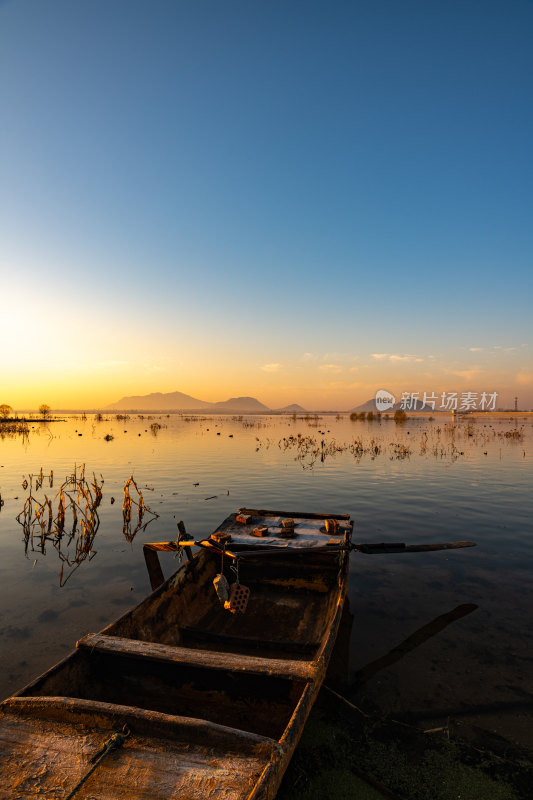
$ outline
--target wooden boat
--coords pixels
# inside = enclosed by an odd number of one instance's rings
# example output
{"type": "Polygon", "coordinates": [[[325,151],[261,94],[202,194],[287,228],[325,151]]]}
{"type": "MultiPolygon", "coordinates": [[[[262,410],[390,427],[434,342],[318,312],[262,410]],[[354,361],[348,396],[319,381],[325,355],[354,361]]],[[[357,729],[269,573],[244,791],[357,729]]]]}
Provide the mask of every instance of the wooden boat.
{"type": "MultiPolygon", "coordinates": [[[[73,653],[0,705],[0,797],[91,800],[194,800],[201,798],[263,800],[274,797],[324,677],[339,625],[346,592],[351,523],[348,515],[325,515],[243,509],[238,513],[252,515],[251,524],[241,524],[234,513],[217,529],[215,539],[231,534],[229,545],[206,539],[194,555],[186,546],[187,562],[134,609],[97,634],[89,634],[80,639],[73,653]],[[233,566],[251,593],[245,613],[231,613],[222,605],[212,583],[221,568],[231,582],[233,566]],[[295,520],[294,537],[289,539],[281,524],[283,516],[295,520]],[[269,535],[256,539],[250,532],[259,525],[267,525],[269,535]]],[[[156,550],[178,548],[176,543],[144,545],[153,587],[162,581],[156,550]]]]}

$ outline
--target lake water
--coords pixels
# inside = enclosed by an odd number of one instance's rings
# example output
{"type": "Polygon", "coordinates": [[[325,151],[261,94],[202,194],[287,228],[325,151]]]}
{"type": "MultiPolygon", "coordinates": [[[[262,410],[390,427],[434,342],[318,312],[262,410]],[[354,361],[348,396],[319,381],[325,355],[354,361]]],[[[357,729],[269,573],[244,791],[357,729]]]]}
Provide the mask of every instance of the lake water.
{"type": "MultiPolygon", "coordinates": [[[[357,701],[382,712],[409,713],[414,722],[428,728],[452,720],[458,732],[485,744],[509,743],[533,749],[533,660],[530,640],[533,617],[533,567],[532,417],[467,416],[452,423],[449,416],[410,419],[401,426],[391,421],[351,421],[349,417],[186,417],[177,415],[96,420],[93,415],[44,424],[33,421],[29,435],[0,433],[0,555],[0,697],[6,697],[69,652],[80,635],[98,630],[138,602],[150,591],[142,550],[143,542],[175,539],[180,518],[193,537],[205,537],[238,506],[350,514],[355,522],[354,541],[423,543],[470,539],[477,542],[477,548],[407,555],[352,555],[349,606],[353,619],[349,648],[350,674],[384,655],[421,626],[461,604],[475,604],[478,608],[374,676],[360,688],[357,701]],[[17,521],[29,492],[22,485],[25,477],[43,472],[43,484],[34,496],[53,498],[66,477],[82,464],[103,483],[99,526],[88,557],[75,564],[75,548],[80,539],[63,534],[60,555],[50,540],[43,549],[37,533],[25,543],[23,526],[17,521]],[[132,474],[155,518],[134,536],[135,518],[124,536],[122,511],[123,487],[132,474]],[[47,477],[53,469],[54,487],[47,477]]],[[[171,554],[160,557],[167,575],[179,565],[171,554]]]]}

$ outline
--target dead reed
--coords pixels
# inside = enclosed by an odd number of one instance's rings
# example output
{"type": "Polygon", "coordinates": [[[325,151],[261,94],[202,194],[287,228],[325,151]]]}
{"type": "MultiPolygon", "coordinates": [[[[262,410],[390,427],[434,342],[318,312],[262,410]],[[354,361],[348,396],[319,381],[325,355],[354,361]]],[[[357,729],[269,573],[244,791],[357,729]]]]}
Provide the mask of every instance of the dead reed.
{"type": "MultiPolygon", "coordinates": [[[[363,457],[368,457],[372,460],[388,452],[390,459],[402,460],[408,458],[412,452],[411,447],[400,442],[392,442],[387,446],[378,439],[373,437],[365,442],[361,437],[349,442],[340,442],[332,438],[316,438],[310,435],[306,436],[299,434],[283,438],[277,442],[278,448],[284,452],[292,450],[296,451],[295,460],[299,462],[303,469],[312,469],[316,462],[324,463],[328,458],[335,457],[338,453],[350,452],[358,463],[363,457]]],[[[267,449],[276,443],[269,439],[262,440],[256,436],[256,452],[263,448],[267,449]]],[[[421,445],[421,454],[425,454],[427,446],[427,438],[422,438],[421,445]]],[[[450,448],[446,448],[442,453],[450,456],[450,448]]],[[[451,455],[458,452],[453,444],[451,455]]],[[[433,455],[439,455],[436,451],[433,455]]]]}
{"type": "Polygon", "coordinates": [[[524,438],[524,429],[522,426],[520,429],[516,428],[503,432],[498,432],[498,436],[520,441],[524,438]]]}
{"type": "Polygon", "coordinates": [[[159,515],[148,507],[144,501],[142,493],[132,475],[127,481],[123,489],[124,496],[122,508],[123,518],[123,533],[127,541],[131,542],[140,530],[145,530],[148,525],[159,515]],[[135,527],[132,530],[132,512],[134,504],[137,508],[137,515],[135,527]],[[132,497],[131,490],[136,492],[137,498],[132,497]],[[150,515],[150,519],[144,520],[145,515],[150,515]]]}
{"type": "Polygon", "coordinates": [[[96,553],[93,549],[93,543],[100,524],[97,510],[102,500],[102,492],[103,478],[97,479],[93,472],[92,481],[85,476],[85,464],[79,469],[75,466],[72,474],[66,477],[54,498],[49,498],[45,492],[43,501],[36,497],[36,493],[42,488],[45,481],[53,489],[54,476],[52,471],[48,474],[43,473],[42,467],[37,475],[30,474],[24,479],[22,486],[28,493],[23,509],[16,519],[23,528],[26,556],[29,550],[45,554],[47,544],[51,544],[56,550],[61,561],[60,586],[64,586],[72,574],[85,559],[91,560],[96,553]]]}
{"type": "Polygon", "coordinates": [[[27,441],[29,437],[30,429],[26,419],[7,422],[2,422],[0,425],[0,439],[3,440],[7,438],[14,438],[21,434],[23,441],[27,441]]]}

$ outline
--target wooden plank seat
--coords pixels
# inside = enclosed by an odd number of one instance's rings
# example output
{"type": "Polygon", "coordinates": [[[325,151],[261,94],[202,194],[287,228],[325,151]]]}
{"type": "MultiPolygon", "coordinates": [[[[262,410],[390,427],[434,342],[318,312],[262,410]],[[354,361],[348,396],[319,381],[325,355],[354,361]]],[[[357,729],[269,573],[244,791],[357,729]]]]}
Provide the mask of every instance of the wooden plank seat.
{"type": "Polygon", "coordinates": [[[201,798],[205,800],[241,800],[250,796],[250,787],[283,758],[285,748],[271,739],[204,720],[187,718],[126,706],[68,697],[15,697],[0,705],[0,750],[3,755],[0,776],[0,797],[15,800],[31,800],[35,798],[66,798],[92,767],[91,758],[99,752],[112,733],[123,730],[126,724],[130,732],[123,745],[103,759],[76,796],[101,800],[167,800],[171,798],[201,798]]]}
{"type": "Polygon", "coordinates": [[[203,668],[270,676],[308,681],[312,681],[316,673],[316,665],[312,662],[287,659],[275,659],[175,646],[95,633],[85,635],[77,643],[77,648],[87,651],[151,660],[179,665],[195,666],[203,668]]]}
{"type": "Polygon", "coordinates": [[[126,724],[139,735],[161,738],[177,739],[217,747],[252,751],[258,754],[267,755],[280,750],[278,742],[268,737],[213,722],[209,720],[162,713],[152,710],[82,698],[55,696],[14,696],[0,703],[0,716],[12,714],[20,716],[26,715],[36,719],[45,719],[72,724],[80,724],[97,727],[103,730],[116,730],[126,724]]]}

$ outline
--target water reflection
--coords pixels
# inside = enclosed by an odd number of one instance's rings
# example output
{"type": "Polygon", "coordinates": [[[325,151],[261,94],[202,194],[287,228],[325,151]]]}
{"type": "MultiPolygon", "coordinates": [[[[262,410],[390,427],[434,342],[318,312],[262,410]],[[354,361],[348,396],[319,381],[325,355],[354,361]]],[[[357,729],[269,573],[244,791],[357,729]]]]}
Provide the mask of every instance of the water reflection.
{"type": "Polygon", "coordinates": [[[0,440],[11,439],[21,436],[23,443],[27,443],[29,439],[30,428],[26,420],[21,420],[14,422],[0,422],[0,440]]]}
{"type": "Polygon", "coordinates": [[[85,464],[79,471],[75,465],[73,473],[67,477],[53,499],[46,494],[42,500],[35,496],[46,480],[49,488],[53,488],[53,471],[44,476],[42,467],[38,475],[29,475],[23,480],[22,487],[29,492],[23,508],[16,518],[23,529],[25,553],[36,552],[46,555],[46,544],[51,544],[56,551],[61,561],[60,584],[62,587],[85,559],[91,560],[95,554],[93,543],[100,524],[98,509],[102,500],[103,476],[99,480],[93,472],[92,482],[85,477],[85,464]]]}
{"type": "Polygon", "coordinates": [[[349,690],[356,691],[363,684],[385,669],[391,666],[402,659],[408,654],[442,631],[453,622],[470,614],[477,609],[479,605],[471,604],[461,604],[452,610],[439,616],[430,622],[418,629],[399,644],[395,646],[386,654],[358,669],[355,673],[354,678],[349,690]]]}
{"type": "MultiPolygon", "coordinates": [[[[476,450],[503,439],[521,443],[526,435],[524,426],[497,431],[490,425],[479,426],[473,419],[464,424],[455,421],[436,426],[430,425],[419,432],[418,428],[427,424],[427,420],[412,420],[409,424],[416,426],[413,432],[420,435],[418,442],[407,438],[412,432],[405,429],[406,422],[396,426],[392,420],[383,420],[376,416],[364,426],[370,429],[371,436],[360,434],[354,438],[343,441],[329,435],[330,430],[317,430],[322,438],[312,435],[292,434],[277,440],[267,437],[256,436],[256,452],[276,447],[284,453],[294,452],[294,459],[305,470],[312,470],[314,466],[345,453],[350,453],[358,464],[364,457],[374,461],[378,456],[385,456],[390,460],[406,460],[415,455],[454,462],[460,458],[470,456],[476,450]]],[[[302,418],[297,419],[308,420],[308,426],[318,428],[322,418],[302,418]]],[[[338,414],[336,420],[343,419],[338,414]]],[[[489,451],[482,451],[486,456],[489,451]]]]}
{"type": "MultiPolygon", "coordinates": [[[[39,424],[26,443],[18,433],[0,440],[0,493],[5,504],[0,513],[1,579],[0,584],[0,642],[9,641],[13,630],[29,631],[28,644],[0,648],[0,695],[5,696],[45,669],[82,634],[102,627],[151,591],[144,571],[143,542],[175,540],[176,520],[184,519],[192,539],[204,538],[237,506],[298,507],[319,512],[333,508],[349,512],[356,522],[356,541],[395,543],[475,539],[477,549],[402,557],[354,555],[349,601],[355,620],[350,649],[351,676],[387,653],[426,622],[459,604],[477,603],[480,607],[363,683],[355,702],[427,716],[427,727],[444,724],[437,714],[443,709],[488,707],[492,703],[512,703],[520,689],[533,695],[533,662],[525,633],[532,624],[533,592],[530,581],[533,558],[531,473],[533,417],[470,416],[452,421],[449,415],[409,419],[401,426],[391,419],[351,421],[349,415],[306,417],[131,416],[127,421],[112,414],[54,422],[52,440],[39,424]],[[45,559],[40,554],[43,531],[36,521],[28,538],[27,561],[20,545],[20,526],[15,521],[27,495],[20,487],[23,473],[34,472],[33,495],[42,506],[46,495],[52,499],[54,521],[58,512],[57,487],[74,463],[87,463],[86,476],[105,475],[97,536],[86,553],[79,523],[71,540],[72,518],[66,512],[63,536],[48,538],[48,509],[43,512],[45,559]],[[139,533],[139,495],[130,483],[129,527],[122,510],[125,479],[133,474],[144,503],[160,516],[142,513],[141,527],[150,519],[149,535],[139,533]],[[90,569],[81,569],[60,593],[57,584],[55,547],[65,556],[62,584],[80,557],[87,563],[99,549],[90,569]],[[54,489],[45,474],[37,492],[34,478],[42,463],[54,469],[54,489]],[[35,608],[51,614],[37,624],[35,608]],[[32,545],[39,560],[32,569],[32,545]]],[[[476,715],[473,711],[470,724],[533,745],[530,714],[520,722],[514,714],[476,715]]],[[[170,554],[160,557],[166,575],[179,566],[170,554]]]]}
{"type": "Polygon", "coordinates": [[[160,516],[148,507],[144,501],[143,495],[132,475],[126,483],[124,487],[124,497],[122,510],[123,514],[123,534],[128,542],[132,542],[136,535],[140,531],[144,531],[151,522],[160,516]],[[137,517],[135,526],[132,529],[132,511],[134,504],[137,508],[137,517]],[[136,492],[137,498],[132,497],[131,491],[136,492]],[[149,515],[150,519],[144,520],[145,515],[149,515]]]}
{"type": "MultiPolygon", "coordinates": [[[[37,475],[30,474],[23,479],[22,488],[28,492],[23,508],[16,518],[23,530],[24,551],[27,558],[31,552],[45,556],[50,545],[54,548],[61,562],[59,581],[61,588],[85,560],[91,561],[96,554],[94,543],[100,524],[99,508],[102,502],[104,479],[93,474],[92,479],[87,479],[84,464],[79,468],[75,466],[73,472],[64,481],[54,497],[49,497],[45,492],[43,498],[36,496],[45,483],[49,489],[53,488],[54,478],[53,470],[48,474],[44,473],[42,467],[37,475]]],[[[159,515],[147,506],[132,475],[124,485],[123,516],[123,533],[127,542],[132,542],[138,532],[145,529],[159,515]],[[132,523],[132,511],[135,506],[137,510],[132,523]]]]}

